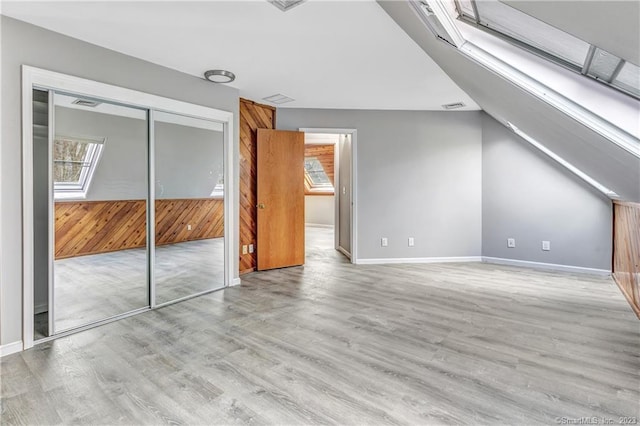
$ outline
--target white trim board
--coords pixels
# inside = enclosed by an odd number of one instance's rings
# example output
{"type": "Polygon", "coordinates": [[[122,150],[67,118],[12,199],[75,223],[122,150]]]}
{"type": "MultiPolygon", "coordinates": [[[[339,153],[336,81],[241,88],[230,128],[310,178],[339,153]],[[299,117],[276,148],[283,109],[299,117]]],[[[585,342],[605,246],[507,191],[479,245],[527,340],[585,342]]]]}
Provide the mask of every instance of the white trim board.
{"type": "Polygon", "coordinates": [[[476,262],[480,262],[482,258],[479,256],[467,256],[465,257],[437,257],[415,258],[381,258],[357,259],[357,264],[367,265],[386,264],[418,264],[441,263],[453,263],[476,262]]]}
{"type": "Polygon", "coordinates": [[[230,287],[233,286],[237,286],[241,285],[241,278],[233,278],[231,282],[230,287]]]}
{"type": "Polygon", "coordinates": [[[15,342],[14,342],[3,345],[0,346],[0,357],[2,357],[16,353],[21,352],[23,349],[23,342],[21,341],[17,341],[15,342]]]}
{"type": "Polygon", "coordinates": [[[512,259],[490,257],[482,256],[482,262],[487,263],[510,266],[524,267],[542,270],[556,271],[572,273],[577,273],[604,276],[610,276],[612,271],[601,269],[591,268],[575,266],[537,262],[512,259]]]}

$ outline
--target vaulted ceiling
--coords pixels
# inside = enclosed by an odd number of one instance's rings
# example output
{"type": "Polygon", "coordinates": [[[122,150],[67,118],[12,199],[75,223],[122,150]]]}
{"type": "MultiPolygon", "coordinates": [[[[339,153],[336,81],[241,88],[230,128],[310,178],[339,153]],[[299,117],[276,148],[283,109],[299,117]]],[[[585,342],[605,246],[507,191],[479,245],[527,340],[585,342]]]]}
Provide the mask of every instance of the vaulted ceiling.
{"type": "Polygon", "coordinates": [[[108,2],[2,2],[2,13],[33,24],[199,77],[208,69],[221,68],[233,71],[238,79],[231,85],[240,89],[240,95],[257,101],[279,92],[296,100],[283,107],[433,110],[442,110],[442,105],[461,101],[467,105],[466,109],[479,109],[474,101],[455,84],[393,21],[374,0],[334,1],[310,0],[285,12],[263,0],[236,1],[108,2]]]}
{"type": "MultiPolygon", "coordinates": [[[[234,83],[241,95],[258,101],[279,92],[296,100],[282,107],[441,110],[443,104],[462,101],[469,110],[482,108],[499,120],[510,122],[583,171],[627,200],[640,201],[640,160],[594,131],[435,38],[405,0],[308,1],[284,13],[263,0],[230,1],[180,2],[2,2],[2,13],[55,31],[199,77],[209,68],[226,68],[239,76],[234,83]]],[[[559,1],[502,0],[508,4],[630,61],[640,62],[640,1],[559,1]]]]}

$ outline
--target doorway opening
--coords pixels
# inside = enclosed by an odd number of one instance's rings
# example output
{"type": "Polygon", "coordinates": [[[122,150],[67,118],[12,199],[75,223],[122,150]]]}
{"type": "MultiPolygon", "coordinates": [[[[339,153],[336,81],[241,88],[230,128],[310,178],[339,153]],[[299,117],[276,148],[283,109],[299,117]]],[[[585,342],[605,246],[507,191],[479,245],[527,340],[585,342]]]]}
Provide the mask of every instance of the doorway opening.
{"type": "Polygon", "coordinates": [[[355,263],[355,243],[354,211],[355,203],[354,154],[356,130],[352,129],[299,129],[305,132],[305,233],[307,260],[325,258],[334,254],[336,250],[352,263],[355,263]]]}

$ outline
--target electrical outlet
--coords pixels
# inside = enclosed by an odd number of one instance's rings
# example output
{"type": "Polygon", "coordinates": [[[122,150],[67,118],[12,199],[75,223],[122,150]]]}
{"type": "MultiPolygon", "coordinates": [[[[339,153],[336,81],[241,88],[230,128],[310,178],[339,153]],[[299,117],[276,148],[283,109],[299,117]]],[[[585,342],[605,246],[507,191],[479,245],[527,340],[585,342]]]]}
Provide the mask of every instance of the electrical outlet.
{"type": "Polygon", "coordinates": [[[550,251],[550,241],[542,241],[542,250],[545,251],[550,251]]]}
{"type": "Polygon", "coordinates": [[[187,230],[190,230],[188,231],[192,230],[192,225],[190,224],[187,225],[187,230]]]}
{"type": "Polygon", "coordinates": [[[242,245],[242,254],[244,255],[248,253],[247,246],[248,245],[242,245]]]}
{"type": "Polygon", "coordinates": [[[515,248],[516,246],[515,239],[513,238],[508,238],[507,241],[507,247],[510,248],[515,248]]]}
{"type": "Polygon", "coordinates": [[[250,244],[248,248],[249,253],[254,253],[254,245],[252,244],[250,244]]]}
{"type": "Polygon", "coordinates": [[[388,238],[384,237],[382,238],[381,239],[381,246],[383,247],[387,247],[388,245],[388,238]]]}
{"type": "Polygon", "coordinates": [[[409,237],[408,240],[408,245],[409,247],[413,247],[414,245],[414,237],[409,237]]]}

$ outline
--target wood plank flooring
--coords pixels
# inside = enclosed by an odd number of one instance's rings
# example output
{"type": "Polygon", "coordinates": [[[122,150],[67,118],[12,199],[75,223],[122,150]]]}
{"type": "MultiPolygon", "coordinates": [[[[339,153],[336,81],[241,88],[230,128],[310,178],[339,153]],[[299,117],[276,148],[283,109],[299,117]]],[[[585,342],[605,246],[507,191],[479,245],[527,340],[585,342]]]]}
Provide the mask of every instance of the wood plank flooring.
{"type": "Polygon", "coordinates": [[[1,424],[510,424],[557,424],[564,420],[595,416],[618,422],[620,416],[640,417],[640,324],[612,280],[483,264],[379,265],[352,265],[330,248],[332,239],[325,229],[312,229],[307,235],[307,266],[246,274],[241,285],[37,346],[33,349],[1,359],[1,424]]]}

